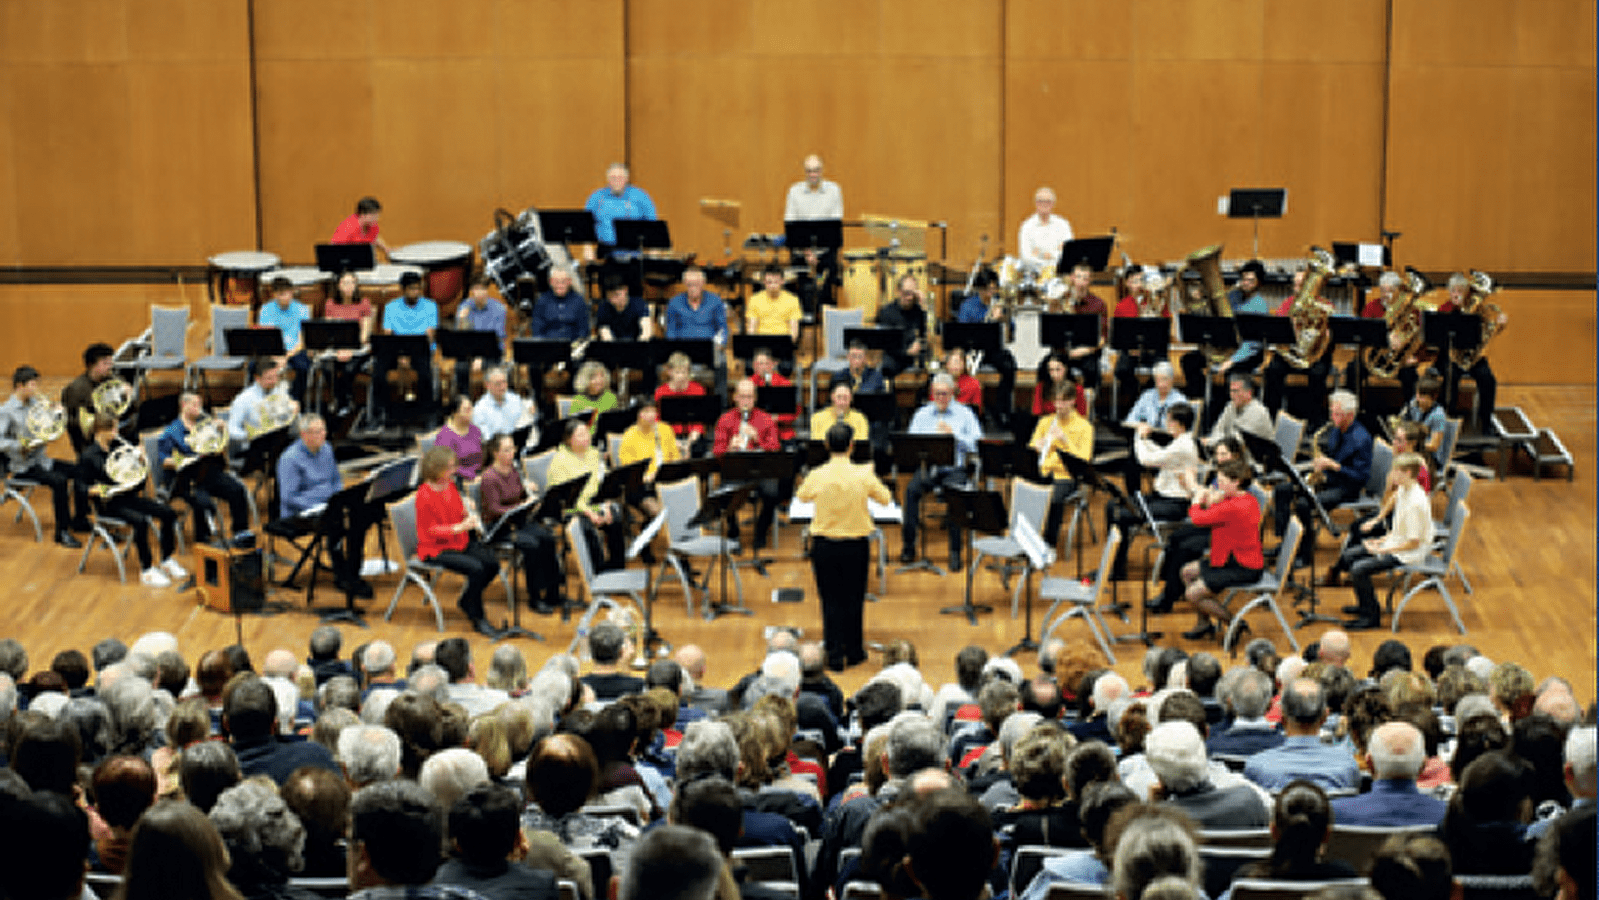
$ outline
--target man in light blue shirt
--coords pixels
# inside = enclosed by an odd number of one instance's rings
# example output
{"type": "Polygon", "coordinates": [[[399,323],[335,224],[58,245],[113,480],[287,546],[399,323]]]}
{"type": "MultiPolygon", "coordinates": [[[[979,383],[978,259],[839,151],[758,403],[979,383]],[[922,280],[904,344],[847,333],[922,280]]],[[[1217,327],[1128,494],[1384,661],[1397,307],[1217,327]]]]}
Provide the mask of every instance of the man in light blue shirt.
{"type": "Polygon", "coordinates": [[[1360,772],[1354,759],[1346,746],[1322,744],[1319,733],[1327,714],[1324,691],[1318,681],[1301,678],[1291,683],[1282,695],[1282,725],[1286,737],[1281,745],[1253,754],[1244,767],[1245,778],[1274,793],[1295,779],[1308,779],[1327,791],[1357,788],[1360,782],[1360,772]]]}
{"type": "MultiPolygon", "coordinates": [[[[417,376],[415,391],[417,399],[425,408],[430,406],[433,395],[432,348],[431,340],[439,324],[437,302],[423,296],[421,276],[414,272],[408,272],[400,277],[402,296],[384,305],[381,324],[384,335],[426,335],[429,340],[429,353],[408,360],[417,376]]],[[[394,401],[388,399],[387,375],[397,364],[397,357],[380,353],[374,353],[373,396],[382,398],[381,403],[386,412],[391,414],[396,411],[394,401]]]]}
{"type": "Polygon", "coordinates": [[[474,276],[470,286],[468,297],[460,303],[457,313],[457,328],[463,330],[492,332],[495,336],[495,350],[491,356],[457,360],[455,365],[456,393],[468,393],[471,374],[482,371],[486,363],[498,363],[503,359],[506,336],[506,307],[504,303],[490,294],[490,279],[485,275],[474,276]]]}
{"type": "MultiPolygon", "coordinates": [[[[953,487],[965,483],[964,463],[967,454],[975,452],[981,435],[981,427],[974,413],[966,406],[954,401],[955,385],[948,373],[940,373],[932,381],[930,402],[918,409],[911,421],[909,433],[919,435],[952,434],[955,444],[955,460],[953,466],[938,466],[916,474],[908,485],[903,512],[902,545],[901,562],[910,563],[917,558],[917,534],[919,526],[919,505],[923,495],[938,488],[953,487]]],[[[949,564],[953,571],[961,570],[961,530],[953,524],[949,529],[949,564]]]]}
{"type": "Polygon", "coordinates": [[[484,377],[485,392],[475,405],[472,418],[473,423],[480,429],[484,441],[501,434],[511,434],[520,425],[528,406],[517,394],[508,390],[508,376],[505,367],[496,366],[490,369],[484,377]]]}
{"type": "Polygon", "coordinates": [[[588,199],[584,207],[594,215],[596,236],[599,244],[605,248],[614,247],[616,240],[614,221],[618,219],[633,219],[654,220],[658,217],[653,202],[646,192],[630,184],[630,172],[627,166],[619,162],[611,164],[606,173],[607,186],[596,190],[588,199]]]}
{"type": "Polygon", "coordinates": [[[683,291],[673,297],[667,305],[665,331],[668,340],[712,340],[718,349],[714,391],[717,396],[726,397],[726,368],[720,357],[720,352],[727,339],[728,329],[725,303],[716,293],[705,290],[706,279],[703,270],[696,266],[685,269],[682,277],[683,291]]]}
{"type": "Polygon", "coordinates": [[[271,284],[272,301],[262,305],[257,315],[258,326],[275,327],[281,332],[286,362],[294,371],[293,381],[289,389],[292,397],[298,403],[303,404],[310,365],[310,360],[302,345],[301,324],[312,317],[310,311],[306,305],[295,300],[293,283],[281,276],[274,279],[271,284]]]}

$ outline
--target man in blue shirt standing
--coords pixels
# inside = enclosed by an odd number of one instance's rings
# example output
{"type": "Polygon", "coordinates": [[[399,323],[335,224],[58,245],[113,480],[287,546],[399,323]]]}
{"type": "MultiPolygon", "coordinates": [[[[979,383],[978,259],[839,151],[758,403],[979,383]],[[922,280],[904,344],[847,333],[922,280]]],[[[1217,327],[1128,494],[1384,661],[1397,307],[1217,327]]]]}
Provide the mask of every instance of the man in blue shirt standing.
{"type": "Polygon", "coordinates": [[[1302,678],[1294,680],[1282,693],[1282,722],[1285,738],[1280,746],[1254,753],[1244,767],[1245,778],[1274,793],[1295,779],[1309,780],[1328,791],[1356,788],[1360,782],[1360,773],[1354,758],[1346,745],[1322,744],[1319,732],[1327,714],[1324,690],[1316,680],[1302,678]]]}
{"type": "Polygon", "coordinates": [[[329,503],[343,487],[343,480],[331,447],[327,442],[327,430],[324,420],[317,414],[302,416],[299,425],[300,439],[283,451],[277,464],[280,500],[279,515],[284,519],[304,518],[307,526],[321,529],[327,544],[337,587],[349,595],[369,598],[373,596],[372,586],[359,577],[367,530],[373,523],[374,511],[365,504],[340,504],[336,507],[329,503]]]}
{"type": "Polygon", "coordinates": [[[303,347],[301,325],[311,317],[310,308],[294,299],[294,288],[289,279],[279,276],[271,282],[272,302],[262,305],[257,316],[258,325],[280,329],[286,357],[273,363],[280,366],[286,361],[295,374],[289,389],[292,399],[303,406],[310,365],[310,360],[303,347]]]}
{"type": "MultiPolygon", "coordinates": [[[[407,396],[403,402],[420,404],[424,411],[431,410],[433,376],[432,369],[432,340],[439,323],[437,305],[434,300],[424,297],[421,276],[413,271],[401,276],[402,297],[390,301],[383,307],[382,322],[383,333],[391,335],[425,335],[429,340],[428,354],[409,359],[410,367],[415,371],[417,379],[413,397],[407,396]]],[[[387,390],[387,374],[398,365],[399,358],[377,352],[374,356],[373,396],[383,397],[382,406],[386,415],[393,417],[399,410],[399,405],[389,398],[387,390]]]]}
{"type": "MultiPolygon", "coordinates": [[[[918,409],[911,421],[909,432],[916,435],[953,435],[955,442],[955,460],[953,466],[937,466],[916,474],[907,487],[903,517],[901,562],[912,563],[917,557],[916,541],[919,524],[919,505],[923,495],[940,487],[949,488],[965,483],[964,461],[967,455],[976,451],[982,429],[975,415],[968,407],[954,401],[955,386],[952,378],[946,373],[941,373],[932,380],[931,401],[918,409]]],[[[949,563],[953,572],[962,569],[960,528],[952,524],[949,530],[949,563]]]]}
{"type": "Polygon", "coordinates": [[[588,199],[584,207],[594,215],[596,236],[602,249],[608,251],[615,247],[616,237],[614,223],[615,219],[632,219],[655,220],[657,216],[654,204],[648,194],[639,188],[630,184],[630,171],[626,165],[619,162],[611,164],[606,175],[607,186],[596,190],[588,199]]]}

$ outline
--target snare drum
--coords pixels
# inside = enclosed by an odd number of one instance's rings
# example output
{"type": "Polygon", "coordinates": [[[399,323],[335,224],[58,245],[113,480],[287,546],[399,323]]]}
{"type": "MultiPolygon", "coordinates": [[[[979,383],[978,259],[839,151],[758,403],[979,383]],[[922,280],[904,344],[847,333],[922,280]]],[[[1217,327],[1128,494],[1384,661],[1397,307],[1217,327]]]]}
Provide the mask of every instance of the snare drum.
{"type": "Polygon", "coordinates": [[[453,241],[424,241],[399,247],[389,252],[390,259],[393,263],[420,266],[425,272],[425,294],[439,305],[441,319],[453,315],[456,305],[466,292],[466,283],[472,268],[472,248],[469,244],[453,241]]]}
{"type": "Polygon", "coordinates": [[[212,302],[254,306],[259,296],[261,274],[279,266],[281,261],[277,254],[261,251],[231,251],[209,257],[208,290],[212,302]]]}
{"type": "Polygon", "coordinates": [[[262,283],[268,286],[279,277],[288,279],[294,287],[297,298],[311,310],[313,318],[320,317],[322,306],[328,295],[328,286],[334,276],[313,266],[301,266],[272,269],[261,276],[262,283]]]}
{"type": "Polygon", "coordinates": [[[408,273],[414,273],[420,276],[426,274],[420,266],[410,265],[380,264],[369,270],[362,270],[355,273],[360,286],[367,289],[365,293],[379,303],[398,297],[401,293],[399,285],[402,276],[408,273]]]}

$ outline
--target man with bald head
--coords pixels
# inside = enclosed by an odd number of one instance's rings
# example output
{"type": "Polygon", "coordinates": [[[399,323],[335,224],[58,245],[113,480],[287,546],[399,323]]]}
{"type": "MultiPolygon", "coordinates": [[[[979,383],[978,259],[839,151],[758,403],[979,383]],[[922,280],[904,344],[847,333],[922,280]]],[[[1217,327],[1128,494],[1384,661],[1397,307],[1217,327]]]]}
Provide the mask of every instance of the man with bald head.
{"type": "MultiPolygon", "coordinates": [[[[716,423],[713,451],[718,458],[729,452],[778,452],[781,447],[775,422],[771,416],[755,406],[757,391],[753,379],[743,378],[737,384],[734,391],[734,406],[722,415],[716,423]]],[[[788,492],[780,479],[761,479],[756,486],[760,501],[752,543],[754,552],[758,555],[765,547],[780,499],[788,492]]],[[[740,535],[736,517],[728,529],[728,537],[736,541],[740,535]]]]}
{"type": "Polygon", "coordinates": [[[1447,807],[1444,802],[1417,790],[1416,779],[1426,759],[1422,733],[1413,725],[1402,720],[1383,724],[1372,731],[1367,742],[1367,750],[1373,782],[1369,793],[1335,799],[1332,804],[1335,822],[1344,825],[1391,827],[1431,825],[1440,822],[1447,807]]]}
{"type": "Polygon", "coordinates": [[[707,658],[702,648],[694,644],[686,644],[679,648],[674,658],[682,668],[689,681],[682,694],[684,703],[712,714],[720,714],[728,709],[728,692],[724,689],[707,686],[704,682],[707,665],[707,658]]]}
{"type": "Polygon", "coordinates": [[[1320,639],[1318,653],[1318,661],[1328,665],[1347,667],[1350,656],[1350,639],[1347,633],[1335,628],[1324,633],[1320,639]]]}
{"type": "Polygon", "coordinates": [[[792,184],[787,193],[784,216],[785,221],[807,221],[843,219],[843,202],[841,189],[838,184],[823,177],[823,160],[813,153],[803,161],[804,179],[792,184]]]}
{"type": "Polygon", "coordinates": [[[1324,691],[1319,682],[1303,677],[1290,680],[1282,695],[1282,722],[1285,738],[1282,745],[1252,755],[1244,769],[1244,776],[1269,791],[1277,791],[1295,779],[1308,779],[1326,790],[1338,790],[1358,787],[1360,776],[1355,761],[1348,750],[1341,746],[1321,744],[1319,733],[1327,714],[1324,691]]]}

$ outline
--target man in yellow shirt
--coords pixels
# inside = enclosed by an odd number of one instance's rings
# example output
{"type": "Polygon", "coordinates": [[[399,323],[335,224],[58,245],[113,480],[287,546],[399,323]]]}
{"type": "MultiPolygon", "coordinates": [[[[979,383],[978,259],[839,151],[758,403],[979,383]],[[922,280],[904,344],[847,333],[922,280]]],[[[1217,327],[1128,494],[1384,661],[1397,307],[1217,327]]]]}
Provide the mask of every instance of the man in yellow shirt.
{"type": "Polygon", "coordinates": [[[648,458],[651,463],[647,466],[641,488],[627,497],[627,503],[641,510],[652,518],[660,512],[660,505],[654,490],[654,479],[662,463],[674,461],[681,457],[680,449],[671,426],[659,421],[657,403],[652,399],[645,399],[639,406],[635,423],[624,431],[618,451],[620,466],[626,466],[648,458]]]}
{"type": "Polygon", "coordinates": [[[1066,507],[1065,501],[1075,493],[1075,485],[1056,451],[1060,450],[1085,461],[1091,460],[1093,452],[1093,428],[1090,422],[1075,410],[1076,385],[1068,378],[1058,384],[1054,393],[1055,415],[1039,420],[1028,446],[1039,453],[1039,468],[1042,475],[1052,479],[1053,485],[1050,510],[1042,537],[1050,547],[1056,543],[1066,507]]]}
{"type": "Polygon", "coordinates": [[[788,335],[797,345],[799,338],[799,328],[803,315],[799,300],[795,295],[783,289],[783,271],[775,266],[768,266],[762,274],[764,290],[749,299],[746,312],[746,332],[755,335],[788,335]]]}
{"type": "Polygon", "coordinates": [[[829,668],[838,671],[867,660],[863,642],[862,612],[868,575],[869,538],[875,528],[867,502],[868,498],[883,505],[892,501],[890,493],[868,465],[856,465],[849,460],[853,435],[847,424],[835,423],[824,435],[831,456],[829,461],[809,474],[795,493],[800,501],[816,505],[811,528],[812,544],[811,559],[823,616],[824,644],[829,668]]]}

